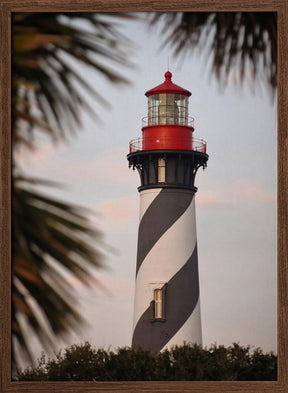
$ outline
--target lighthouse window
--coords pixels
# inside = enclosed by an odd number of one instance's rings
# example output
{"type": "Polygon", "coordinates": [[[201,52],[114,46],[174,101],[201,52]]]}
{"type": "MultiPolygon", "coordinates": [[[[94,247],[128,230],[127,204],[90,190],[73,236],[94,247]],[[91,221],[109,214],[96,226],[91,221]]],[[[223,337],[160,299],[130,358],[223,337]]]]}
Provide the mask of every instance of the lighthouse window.
{"type": "Polygon", "coordinates": [[[156,319],[163,318],[163,290],[161,289],[155,289],[154,292],[154,302],[155,306],[154,311],[154,318],[156,319]]]}
{"type": "Polygon", "coordinates": [[[148,99],[148,125],[157,125],[158,123],[158,116],[159,98],[159,94],[151,96],[148,99]]]}
{"type": "Polygon", "coordinates": [[[188,97],[183,95],[175,95],[175,102],[176,102],[179,109],[179,124],[183,125],[187,125],[188,123],[188,97]]]}
{"type": "Polygon", "coordinates": [[[149,320],[153,323],[154,322],[165,322],[166,320],[166,297],[167,283],[151,283],[152,290],[151,294],[152,300],[150,304],[151,319],[149,320]]]}
{"type": "Polygon", "coordinates": [[[165,182],[165,174],[166,166],[165,159],[163,158],[159,158],[158,161],[158,182],[165,182]]]}
{"type": "Polygon", "coordinates": [[[179,109],[177,104],[175,100],[175,94],[159,94],[159,99],[160,101],[158,111],[158,124],[178,124],[179,122],[179,109]]]}
{"type": "Polygon", "coordinates": [[[148,97],[148,125],[171,124],[188,125],[188,97],[182,94],[163,93],[161,94],[156,94],[148,97]]]}

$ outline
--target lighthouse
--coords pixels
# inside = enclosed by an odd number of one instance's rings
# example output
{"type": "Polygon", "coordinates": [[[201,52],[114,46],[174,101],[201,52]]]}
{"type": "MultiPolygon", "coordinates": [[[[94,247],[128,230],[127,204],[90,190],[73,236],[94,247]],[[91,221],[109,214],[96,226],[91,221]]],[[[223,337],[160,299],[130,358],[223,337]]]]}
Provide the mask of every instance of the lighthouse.
{"type": "Polygon", "coordinates": [[[188,105],[191,92],[173,83],[171,72],[166,71],[165,82],[144,93],[148,98],[148,116],[143,119],[142,137],[129,142],[128,166],[138,170],[141,184],[138,188],[140,195],[140,218],[138,234],[138,242],[135,287],[132,348],[142,348],[154,353],[173,346],[188,343],[202,344],[197,244],[195,210],[195,195],[197,188],[193,185],[198,168],[207,166],[206,142],[193,136],[194,130],[194,119],[188,115],[188,105]]]}

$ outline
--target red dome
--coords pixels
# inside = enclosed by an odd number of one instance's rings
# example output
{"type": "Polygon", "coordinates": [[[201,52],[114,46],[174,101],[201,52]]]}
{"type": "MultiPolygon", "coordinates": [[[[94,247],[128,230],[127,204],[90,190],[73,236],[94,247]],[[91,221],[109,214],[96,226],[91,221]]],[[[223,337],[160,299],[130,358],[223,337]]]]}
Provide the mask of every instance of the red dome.
{"type": "Polygon", "coordinates": [[[171,79],[172,78],[172,74],[169,70],[164,74],[165,78],[165,82],[161,84],[146,92],[145,95],[148,97],[155,94],[169,93],[174,94],[180,94],[188,96],[192,95],[191,94],[191,92],[185,89],[184,89],[177,85],[173,83],[171,79]]]}

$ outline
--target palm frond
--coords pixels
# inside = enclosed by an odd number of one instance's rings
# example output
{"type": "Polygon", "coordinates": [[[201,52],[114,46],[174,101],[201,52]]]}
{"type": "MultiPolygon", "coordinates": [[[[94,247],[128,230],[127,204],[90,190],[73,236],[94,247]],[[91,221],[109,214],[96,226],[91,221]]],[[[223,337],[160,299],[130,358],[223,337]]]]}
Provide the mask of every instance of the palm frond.
{"type": "Polygon", "coordinates": [[[277,14],[273,12],[185,12],[171,13],[153,13],[149,18],[150,25],[161,26],[161,33],[163,37],[162,47],[168,46],[172,48],[175,57],[182,57],[194,53],[196,49],[200,52],[212,55],[212,71],[222,86],[226,85],[232,71],[241,84],[249,76],[253,83],[262,80],[270,87],[273,95],[277,87],[277,14]]]}
{"type": "Polygon", "coordinates": [[[86,285],[90,285],[94,282],[91,276],[91,267],[103,268],[103,254],[97,250],[102,241],[100,232],[92,227],[85,214],[88,210],[58,201],[41,194],[33,189],[36,179],[29,180],[23,176],[13,181],[12,206],[13,215],[12,222],[12,234],[13,278],[12,287],[13,299],[12,332],[14,340],[18,341],[22,349],[23,354],[31,358],[31,356],[22,326],[19,322],[19,315],[26,317],[26,322],[37,336],[45,348],[53,348],[53,339],[55,335],[64,337],[67,332],[76,328],[83,319],[75,307],[76,301],[73,294],[73,284],[71,284],[71,277],[75,278],[86,285]],[[45,319],[46,327],[41,324],[40,314],[45,319]],[[47,326],[50,331],[50,336],[47,332],[47,326]]]}
{"type": "Polygon", "coordinates": [[[33,144],[32,138],[36,130],[47,133],[54,142],[65,140],[72,134],[77,132],[81,123],[81,110],[86,110],[97,119],[95,108],[91,107],[88,99],[82,97],[76,83],[95,98],[102,105],[107,103],[103,96],[72,68],[72,63],[92,68],[97,73],[114,84],[129,84],[128,80],[118,72],[106,65],[108,61],[113,64],[129,67],[133,65],[128,61],[132,46],[131,41],[120,32],[113,20],[130,19],[135,18],[130,14],[120,13],[112,14],[98,13],[14,13],[12,27],[12,66],[13,84],[12,94],[13,136],[16,144],[25,141],[26,145],[33,144]],[[37,112],[37,116],[31,116],[32,111],[37,112]]]}
{"type": "MultiPolygon", "coordinates": [[[[113,84],[125,84],[130,83],[122,74],[106,65],[131,67],[129,56],[132,46],[130,41],[121,34],[117,21],[135,19],[132,14],[120,13],[16,13],[12,17],[12,137],[13,149],[23,145],[32,151],[37,145],[36,133],[41,132],[49,137],[54,143],[66,141],[81,128],[81,112],[84,110],[98,120],[94,106],[90,106],[89,99],[82,92],[89,93],[99,104],[108,106],[108,102],[103,97],[96,86],[93,87],[79,71],[77,65],[90,68],[113,84]]],[[[22,176],[14,159],[12,177],[12,257],[13,261],[12,304],[12,334],[14,346],[29,360],[33,358],[25,330],[28,326],[46,349],[52,348],[56,337],[63,337],[71,330],[76,331],[83,319],[75,307],[76,302],[71,277],[87,285],[91,285],[92,281],[90,271],[92,267],[103,268],[101,234],[91,226],[87,218],[87,209],[50,198],[36,190],[39,185],[54,186],[54,183],[22,176]]],[[[93,282],[100,284],[95,278],[93,282]]]]}

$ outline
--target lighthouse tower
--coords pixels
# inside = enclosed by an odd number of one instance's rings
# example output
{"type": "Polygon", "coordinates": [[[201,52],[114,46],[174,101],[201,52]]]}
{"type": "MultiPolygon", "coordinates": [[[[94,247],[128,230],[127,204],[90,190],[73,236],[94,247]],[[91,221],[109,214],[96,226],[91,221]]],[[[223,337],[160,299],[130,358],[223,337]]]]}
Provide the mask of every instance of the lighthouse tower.
{"type": "Polygon", "coordinates": [[[130,150],[128,156],[129,166],[137,169],[140,176],[141,184],[138,188],[140,195],[140,221],[139,226],[134,307],[134,315],[132,348],[141,348],[155,352],[176,345],[182,345],[184,342],[202,344],[197,247],[195,212],[195,194],[197,189],[194,185],[195,176],[199,167],[205,168],[207,163],[206,142],[193,138],[194,126],[193,119],[188,116],[188,100],[191,93],[171,82],[172,74],[168,70],[165,74],[165,82],[145,93],[148,98],[148,117],[143,119],[142,138],[130,141],[130,150]]]}

